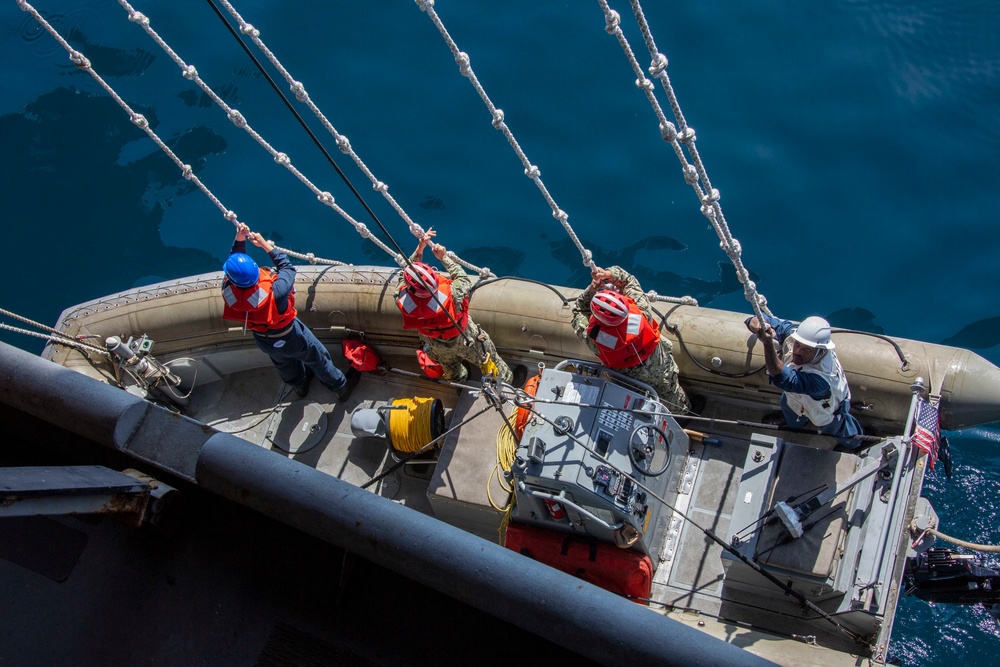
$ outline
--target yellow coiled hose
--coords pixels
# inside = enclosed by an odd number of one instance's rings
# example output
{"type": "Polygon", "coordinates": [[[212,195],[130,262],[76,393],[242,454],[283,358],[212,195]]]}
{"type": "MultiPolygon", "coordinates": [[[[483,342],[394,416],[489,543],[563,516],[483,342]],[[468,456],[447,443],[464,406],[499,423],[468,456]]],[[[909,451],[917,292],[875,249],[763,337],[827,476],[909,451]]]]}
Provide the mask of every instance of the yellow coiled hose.
{"type": "Polygon", "coordinates": [[[498,530],[498,544],[504,544],[506,528],[509,523],[514,504],[513,484],[505,478],[504,472],[508,472],[512,469],[516,456],[518,442],[512,432],[517,414],[517,406],[506,419],[507,425],[501,424],[496,437],[496,463],[486,485],[487,496],[492,507],[503,514],[498,530]],[[500,506],[493,498],[491,490],[491,479],[495,476],[501,488],[510,494],[504,506],[500,506]]]}
{"type": "Polygon", "coordinates": [[[388,425],[390,441],[396,450],[406,453],[416,452],[426,445],[433,439],[432,430],[432,412],[436,398],[415,397],[396,399],[389,404],[395,409],[389,410],[389,421],[388,425]]]}

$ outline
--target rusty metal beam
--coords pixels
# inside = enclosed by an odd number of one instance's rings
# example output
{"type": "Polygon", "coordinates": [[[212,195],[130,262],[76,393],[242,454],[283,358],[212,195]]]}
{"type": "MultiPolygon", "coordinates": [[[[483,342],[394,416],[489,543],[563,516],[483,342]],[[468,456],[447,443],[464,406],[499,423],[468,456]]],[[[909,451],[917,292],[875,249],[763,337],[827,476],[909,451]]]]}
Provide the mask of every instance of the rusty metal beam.
{"type": "Polygon", "coordinates": [[[137,526],[141,524],[150,498],[151,489],[150,485],[132,476],[101,466],[64,466],[60,467],[0,467],[0,517],[79,514],[111,514],[128,523],[137,526]]]}

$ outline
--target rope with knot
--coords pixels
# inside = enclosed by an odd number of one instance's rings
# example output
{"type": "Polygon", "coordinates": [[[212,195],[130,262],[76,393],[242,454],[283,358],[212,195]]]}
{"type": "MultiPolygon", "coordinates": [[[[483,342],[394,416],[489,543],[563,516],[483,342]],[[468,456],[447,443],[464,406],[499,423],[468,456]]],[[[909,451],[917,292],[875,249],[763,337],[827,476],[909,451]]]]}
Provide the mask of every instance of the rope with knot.
{"type": "MultiPolygon", "coordinates": [[[[320,202],[334,210],[346,221],[354,227],[361,237],[369,239],[392,257],[399,263],[403,261],[401,257],[377,238],[372,236],[367,226],[352,217],[338,205],[330,192],[321,190],[294,166],[288,155],[275,149],[253,128],[241,112],[229,106],[199,75],[195,67],[186,63],[162,38],[152,27],[149,18],[136,10],[125,0],[117,0],[127,13],[130,21],[140,26],[147,34],[180,68],[184,77],[197,85],[226,115],[237,127],[244,130],[263,148],[270,154],[276,163],[284,167],[314,194],[320,202]]],[[[237,222],[234,214],[230,215],[225,216],[236,226],[237,222]]],[[[184,173],[190,173],[189,167],[184,173]]]]}
{"type": "MultiPolygon", "coordinates": [[[[354,149],[347,136],[341,134],[310,96],[303,83],[294,77],[262,39],[260,30],[245,20],[228,0],[219,0],[220,3],[235,20],[241,33],[248,37],[286,81],[296,99],[310,110],[334,140],[341,152],[349,156],[371,183],[374,190],[380,193],[407,225],[412,235],[419,239],[424,235],[425,231],[419,224],[415,222],[389,192],[389,185],[378,179],[354,149]]],[[[448,251],[448,256],[459,264],[485,278],[495,275],[488,269],[476,266],[460,258],[452,251],[448,251]]]]}
{"type": "Polygon", "coordinates": [[[666,56],[658,50],[641,7],[639,0],[629,0],[652,59],[648,71],[651,76],[659,81],[664,89],[677,124],[668,120],[655,95],[655,86],[645,74],[620,26],[620,14],[611,8],[606,0],[598,0],[606,20],[606,31],[617,39],[637,78],[635,84],[646,96],[658,120],[661,137],[671,145],[681,164],[685,181],[694,189],[701,205],[701,213],[708,219],[720,240],[720,247],[728,256],[735,267],[738,279],[743,286],[745,296],[759,320],[763,321],[762,312],[769,314],[766,298],[757,291],[756,287],[742,261],[740,242],[732,236],[719,202],[721,197],[719,191],[712,186],[696,145],[696,132],[687,124],[666,71],[668,62],[666,56]],[[685,155],[685,148],[691,157],[690,163],[685,155]]]}
{"type": "MultiPolygon", "coordinates": [[[[562,226],[580,254],[584,265],[592,271],[598,268],[593,259],[593,252],[585,247],[568,221],[569,215],[559,207],[542,180],[540,169],[530,161],[506,122],[503,110],[496,107],[481,84],[472,67],[469,55],[461,50],[446,28],[442,20],[434,8],[434,0],[415,0],[416,4],[427,14],[446,43],[453,55],[462,75],[468,79],[487,108],[491,116],[493,127],[502,132],[524,168],[524,174],[534,182],[552,211],[552,215],[562,226]]],[[[697,301],[691,297],[661,297],[657,296],[657,300],[697,305],[697,301]]]]}
{"type": "Polygon", "coordinates": [[[591,251],[586,249],[573,229],[568,222],[568,214],[559,207],[542,180],[540,170],[537,166],[532,164],[511,131],[506,122],[503,110],[496,107],[481,84],[472,67],[469,55],[461,50],[446,28],[442,20],[434,8],[434,0],[414,0],[420,9],[427,14],[452,53],[462,75],[468,79],[489,111],[493,127],[502,132],[523,166],[525,175],[533,181],[550,207],[553,217],[561,224],[581,255],[584,265],[593,270],[597,267],[591,251]]]}
{"type": "MultiPolygon", "coordinates": [[[[59,32],[26,0],[17,0],[20,8],[31,15],[67,52],[71,61],[79,68],[89,74],[94,81],[125,111],[131,122],[144,131],[180,170],[183,177],[194,184],[221,212],[225,219],[237,227],[240,221],[237,214],[226,206],[220,200],[193,171],[191,165],[184,163],[164,141],[152,130],[147,119],[141,114],[134,111],[124,100],[93,68],[90,61],[81,53],[75,50],[59,32]]],[[[196,69],[183,63],[170,47],[159,41],[167,52],[181,67],[183,77],[200,82],[196,69]]],[[[276,246],[280,250],[291,256],[309,260],[313,263],[336,265],[342,265],[346,263],[294,252],[288,249],[276,246]]],[[[149,32],[155,33],[149,26],[149,19],[126,4],[122,4],[129,13],[129,20],[140,25],[149,32]]],[[[238,111],[226,107],[228,117],[240,127],[249,128],[244,119],[238,111]]],[[[214,92],[209,89],[205,92],[215,99],[222,101],[214,92]]]]}

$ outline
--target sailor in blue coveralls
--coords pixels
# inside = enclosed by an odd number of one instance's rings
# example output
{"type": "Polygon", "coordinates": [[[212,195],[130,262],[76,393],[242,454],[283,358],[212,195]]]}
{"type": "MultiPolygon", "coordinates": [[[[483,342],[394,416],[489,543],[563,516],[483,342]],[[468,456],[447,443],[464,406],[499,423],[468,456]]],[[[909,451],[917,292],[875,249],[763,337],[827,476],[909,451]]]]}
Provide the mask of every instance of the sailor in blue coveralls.
{"type": "Polygon", "coordinates": [[[765,315],[765,326],[761,327],[756,316],[745,321],[747,328],[763,342],[766,369],[771,383],[784,391],[780,403],[786,424],[793,428],[815,427],[822,433],[836,437],[844,448],[855,449],[861,445],[861,440],[852,436],[864,434],[860,424],[850,413],[850,391],[845,373],[834,351],[835,345],[830,339],[831,329],[827,320],[815,316],[807,318],[799,324],[765,315]],[[779,358],[775,342],[783,349],[783,355],[779,358]]]}
{"type": "Polygon", "coordinates": [[[225,301],[223,319],[238,321],[251,331],[259,349],[267,354],[277,368],[281,379],[292,386],[299,397],[305,397],[313,374],[325,386],[336,394],[339,402],[347,401],[360,376],[356,369],[350,368],[347,376],[334,366],[330,353],[297,317],[294,287],[296,270],[286,255],[259,234],[250,231],[247,225],[240,222],[231,252],[223,267],[225,274],[222,290],[225,301]],[[267,252],[277,270],[260,268],[245,252],[247,239],[267,252]]]}

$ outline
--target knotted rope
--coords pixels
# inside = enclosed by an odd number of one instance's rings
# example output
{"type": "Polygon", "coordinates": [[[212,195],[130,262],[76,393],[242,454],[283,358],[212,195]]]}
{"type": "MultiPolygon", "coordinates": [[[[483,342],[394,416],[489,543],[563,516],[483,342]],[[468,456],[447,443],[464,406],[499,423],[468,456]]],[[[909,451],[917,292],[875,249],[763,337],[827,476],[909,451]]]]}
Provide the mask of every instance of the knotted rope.
{"type": "Polygon", "coordinates": [[[654,93],[655,89],[653,82],[646,76],[620,26],[620,14],[611,8],[606,0],[598,0],[606,20],[606,32],[616,37],[637,78],[635,84],[646,96],[658,120],[661,137],[671,145],[681,164],[684,179],[694,190],[701,204],[701,212],[709,221],[719,237],[721,249],[728,255],[736,270],[738,280],[743,285],[745,298],[751,305],[756,316],[763,322],[762,311],[770,314],[766,307],[766,298],[759,293],[741,259],[741,244],[731,234],[719,203],[721,196],[718,190],[713,188],[696,146],[696,132],[687,124],[666,71],[668,60],[657,48],[638,0],[629,0],[652,59],[648,72],[654,78],[659,80],[665,91],[677,125],[668,120],[654,93]],[[685,156],[685,147],[691,156],[690,163],[685,156]]]}
{"type": "MultiPolygon", "coordinates": [[[[424,235],[425,230],[415,222],[389,192],[389,186],[377,178],[368,166],[355,151],[349,139],[335,128],[329,119],[314,102],[301,81],[296,80],[262,39],[260,30],[244,20],[229,0],[219,0],[220,4],[224,7],[238,24],[240,32],[247,35],[289,85],[290,90],[299,102],[305,104],[333,138],[341,152],[349,156],[370,181],[375,191],[380,193],[408,226],[412,235],[419,239],[424,235]]],[[[452,251],[448,251],[448,256],[456,262],[485,279],[494,275],[488,267],[482,268],[474,265],[460,258],[452,251]]]]}

